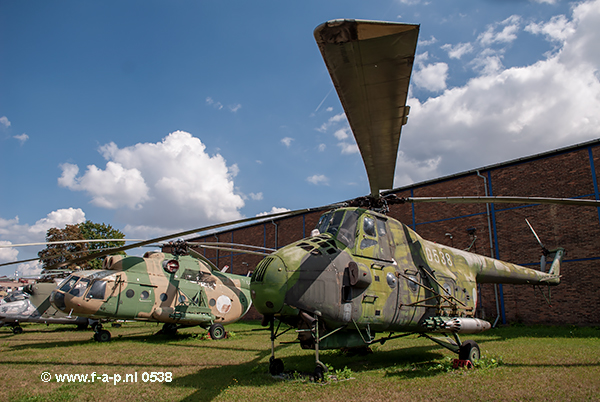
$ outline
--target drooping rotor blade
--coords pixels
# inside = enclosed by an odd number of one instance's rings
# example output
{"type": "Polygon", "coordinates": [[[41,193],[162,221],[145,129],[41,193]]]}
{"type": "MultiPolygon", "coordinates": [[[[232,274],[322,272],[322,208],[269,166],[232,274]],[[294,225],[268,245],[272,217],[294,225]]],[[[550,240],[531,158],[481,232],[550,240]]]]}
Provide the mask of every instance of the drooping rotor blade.
{"type": "Polygon", "coordinates": [[[220,243],[212,242],[208,243],[202,242],[188,242],[187,244],[190,246],[209,249],[213,249],[225,251],[236,252],[244,254],[249,254],[263,256],[267,256],[277,250],[273,249],[269,249],[262,247],[230,243],[220,243]]]}
{"type": "Polygon", "coordinates": [[[404,198],[405,202],[414,203],[440,202],[453,203],[507,203],[530,204],[554,204],[578,206],[600,207],[600,200],[581,199],[561,198],[533,197],[503,196],[461,196],[459,197],[410,197],[404,198]]]}
{"type": "Polygon", "coordinates": [[[70,240],[47,242],[28,243],[18,244],[4,244],[0,245],[0,249],[1,248],[23,247],[27,246],[50,245],[61,244],[84,243],[109,242],[131,242],[135,241],[136,242],[143,241],[146,239],[84,239],[82,240],[70,240]]]}
{"type": "Polygon", "coordinates": [[[392,189],[401,128],[406,122],[409,109],[406,105],[409,83],[413,65],[420,25],[385,22],[357,20],[333,20],[316,27],[314,35],[342,104],[361,153],[367,172],[372,197],[378,198],[380,189],[392,189]]]}
{"type": "Polygon", "coordinates": [[[56,269],[64,266],[78,264],[96,258],[102,257],[114,253],[148,245],[156,242],[160,242],[200,232],[203,232],[229,226],[237,225],[256,221],[267,220],[276,217],[289,217],[305,213],[331,208],[331,206],[323,206],[325,207],[308,208],[291,211],[280,212],[276,213],[237,220],[203,227],[184,231],[156,238],[151,239],[109,250],[104,250],[87,255],[89,256],[82,257],[66,262],[47,267],[45,269],[56,269]]]}

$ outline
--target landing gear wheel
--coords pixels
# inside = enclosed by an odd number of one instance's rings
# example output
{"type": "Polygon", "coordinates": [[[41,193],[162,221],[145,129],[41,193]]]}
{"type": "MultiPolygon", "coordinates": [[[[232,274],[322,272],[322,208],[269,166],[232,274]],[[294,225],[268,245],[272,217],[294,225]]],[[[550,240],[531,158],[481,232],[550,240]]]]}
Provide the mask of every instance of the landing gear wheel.
{"type": "Polygon", "coordinates": [[[209,329],[209,332],[208,330],[210,336],[213,340],[217,340],[225,338],[226,334],[226,332],[222,324],[212,324],[209,329]]]}
{"type": "Polygon", "coordinates": [[[284,365],[282,360],[280,359],[275,359],[271,358],[269,364],[269,371],[271,375],[275,376],[280,374],[283,373],[284,369],[284,365]]]}
{"type": "Polygon", "coordinates": [[[177,331],[178,329],[176,324],[169,323],[165,323],[160,333],[164,334],[165,335],[173,336],[177,334],[177,331]]]}
{"type": "Polygon", "coordinates": [[[19,326],[16,326],[12,328],[13,334],[19,334],[23,333],[23,328],[19,326]]]}
{"type": "Polygon", "coordinates": [[[324,374],[325,372],[324,368],[320,365],[317,365],[313,374],[314,382],[322,382],[324,378],[324,374]]]}
{"type": "Polygon", "coordinates": [[[480,350],[478,345],[475,341],[471,340],[467,340],[462,343],[459,352],[459,360],[467,360],[473,363],[480,359],[480,350]]]}
{"type": "Polygon", "coordinates": [[[109,331],[105,330],[99,330],[96,334],[95,332],[94,339],[98,342],[109,342],[111,339],[111,335],[109,331]]]}

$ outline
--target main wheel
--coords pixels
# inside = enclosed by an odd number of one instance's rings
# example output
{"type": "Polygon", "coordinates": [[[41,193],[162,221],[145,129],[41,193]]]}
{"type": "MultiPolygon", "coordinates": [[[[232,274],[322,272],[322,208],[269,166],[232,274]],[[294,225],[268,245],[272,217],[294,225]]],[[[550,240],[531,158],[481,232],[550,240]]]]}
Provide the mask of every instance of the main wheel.
{"type": "Polygon", "coordinates": [[[212,324],[209,329],[209,334],[212,339],[217,340],[225,338],[226,334],[226,332],[222,324],[212,324]]]}
{"type": "Polygon", "coordinates": [[[271,358],[270,361],[269,366],[269,370],[270,374],[275,376],[280,374],[283,373],[284,369],[284,365],[281,359],[275,359],[271,358]]]}
{"type": "Polygon", "coordinates": [[[177,334],[178,328],[177,330],[177,325],[172,323],[165,323],[163,326],[161,333],[165,335],[167,335],[172,336],[177,334]]]}
{"type": "Polygon", "coordinates": [[[94,335],[94,339],[99,342],[109,342],[111,339],[111,335],[109,331],[105,330],[100,330],[94,335]]]}
{"type": "Polygon", "coordinates": [[[314,371],[313,378],[314,378],[314,382],[322,382],[324,378],[324,374],[325,370],[324,369],[321,365],[317,365],[314,371]]]}
{"type": "Polygon", "coordinates": [[[478,344],[472,340],[468,340],[463,342],[460,348],[459,353],[459,360],[468,360],[472,363],[480,359],[480,350],[478,344]]]}
{"type": "Polygon", "coordinates": [[[23,333],[23,328],[19,326],[14,326],[12,330],[14,334],[19,334],[23,333]]]}

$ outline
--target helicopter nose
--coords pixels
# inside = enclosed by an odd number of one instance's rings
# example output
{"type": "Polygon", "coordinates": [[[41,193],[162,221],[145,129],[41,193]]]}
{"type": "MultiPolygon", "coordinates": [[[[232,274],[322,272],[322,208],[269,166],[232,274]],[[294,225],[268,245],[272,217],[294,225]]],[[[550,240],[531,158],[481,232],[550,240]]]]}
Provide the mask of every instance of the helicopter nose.
{"type": "Polygon", "coordinates": [[[284,305],[284,301],[287,287],[287,273],[284,261],[278,255],[270,255],[261,261],[258,265],[251,278],[250,289],[254,306],[262,315],[274,314],[280,312],[284,305]]]}

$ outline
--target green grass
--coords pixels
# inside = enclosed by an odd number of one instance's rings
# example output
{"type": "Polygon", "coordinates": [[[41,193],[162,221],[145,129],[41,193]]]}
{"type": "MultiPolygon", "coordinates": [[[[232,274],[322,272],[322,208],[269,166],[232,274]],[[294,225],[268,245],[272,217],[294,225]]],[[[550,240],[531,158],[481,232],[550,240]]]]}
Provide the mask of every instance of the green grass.
{"type": "MultiPolygon", "coordinates": [[[[366,400],[432,400],[447,401],[482,400],[598,400],[600,396],[600,332],[598,328],[514,326],[494,329],[479,335],[467,336],[479,343],[483,357],[480,364],[473,370],[452,369],[453,354],[426,339],[413,336],[394,340],[372,347],[373,354],[351,357],[339,351],[321,351],[321,360],[329,366],[334,377],[322,383],[312,383],[306,375],[314,370],[314,353],[295,344],[277,344],[276,356],[284,361],[287,375],[282,379],[268,375],[270,343],[267,331],[262,331],[259,323],[236,323],[225,328],[233,335],[221,341],[207,340],[201,328],[183,329],[176,338],[153,335],[161,328],[155,324],[126,323],[120,328],[105,327],[113,334],[113,342],[102,344],[92,341],[92,331],[77,331],[67,327],[33,324],[24,326],[25,333],[14,336],[9,328],[0,329],[1,392],[0,400],[23,401],[84,401],[219,400],[261,401],[312,400],[343,401],[366,400]],[[100,374],[115,375],[138,374],[138,383],[104,383],[100,378],[91,383],[43,382],[39,376],[45,371],[54,374],[100,374]],[[172,382],[142,382],[143,372],[172,372],[172,382]]],[[[295,334],[292,330],[279,339],[286,342],[294,342],[295,334]]]]}

